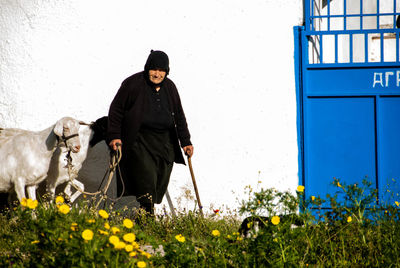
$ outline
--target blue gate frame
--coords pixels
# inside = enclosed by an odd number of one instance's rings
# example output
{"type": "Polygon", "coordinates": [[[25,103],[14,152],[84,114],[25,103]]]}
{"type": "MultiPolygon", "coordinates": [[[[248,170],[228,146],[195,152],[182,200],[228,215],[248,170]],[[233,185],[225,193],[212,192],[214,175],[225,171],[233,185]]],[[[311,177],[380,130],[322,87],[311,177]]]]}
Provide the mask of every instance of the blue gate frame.
{"type": "Polygon", "coordinates": [[[378,191],[379,201],[382,205],[399,201],[400,183],[400,77],[399,30],[396,26],[396,19],[400,13],[398,0],[391,0],[392,9],[388,11],[387,3],[382,9],[382,1],[376,0],[376,4],[366,8],[364,0],[305,0],[304,6],[305,25],[294,27],[298,141],[299,155],[299,184],[305,186],[305,197],[333,194],[336,189],[332,185],[333,178],[337,178],[348,184],[359,183],[366,177],[378,191]]]}

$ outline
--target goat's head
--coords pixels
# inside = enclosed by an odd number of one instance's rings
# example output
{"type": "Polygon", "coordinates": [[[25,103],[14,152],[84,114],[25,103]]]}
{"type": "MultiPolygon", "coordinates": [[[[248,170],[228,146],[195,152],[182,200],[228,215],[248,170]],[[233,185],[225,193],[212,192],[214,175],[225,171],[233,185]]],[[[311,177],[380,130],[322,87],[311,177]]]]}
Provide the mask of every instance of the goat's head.
{"type": "Polygon", "coordinates": [[[80,126],[79,121],[74,119],[70,117],[65,117],[58,120],[56,124],[53,131],[61,140],[61,146],[65,146],[70,150],[75,153],[79,152],[79,151],[81,147],[79,136],[79,128],[80,126]]]}

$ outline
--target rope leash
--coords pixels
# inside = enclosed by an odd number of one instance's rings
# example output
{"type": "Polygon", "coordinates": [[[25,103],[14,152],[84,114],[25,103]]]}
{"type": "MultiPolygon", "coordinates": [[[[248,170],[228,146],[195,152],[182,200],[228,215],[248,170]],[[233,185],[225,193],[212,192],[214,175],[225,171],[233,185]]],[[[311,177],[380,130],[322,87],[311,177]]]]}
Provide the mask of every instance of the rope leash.
{"type": "Polygon", "coordinates": [[[95,192],[88,192],[83,190],[73,182],[72,176],[72,170],[73,166],[72,162],[71,151],[69,150],[66,156],[67,166],[68,170],[69,182],[76,190],[83,194],[92,196],[96,196],[100,194],[101,194],[101,198],[100,199],[95,207],[97,210],[97,208],[103,200],[109,199],[106,194],[110,185],[116,168],[118,167],[118,171],[119,169],[119,163],[122,157],[121,147],[119,146],[118,145],[118,149],[114,154],[113,152],[111,157],[109,169],[106,172],[100,185],[100,188],[103,182],[105,177],[106,177],[107,173],[109,173],[108,179],[106,184],[104,188],[95,192]]]}

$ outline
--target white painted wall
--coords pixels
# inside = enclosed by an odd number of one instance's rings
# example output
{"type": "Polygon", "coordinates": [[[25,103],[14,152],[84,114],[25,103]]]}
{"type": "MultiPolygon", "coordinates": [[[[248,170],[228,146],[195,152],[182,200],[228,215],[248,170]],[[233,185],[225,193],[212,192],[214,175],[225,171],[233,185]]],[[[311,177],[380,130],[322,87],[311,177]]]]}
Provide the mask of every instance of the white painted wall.
{"type": "MultiPolygon", "coordinates": [[[[232,209],[238,208],[237,199],[243,200],[245,185],[256,187],[258,180],[262,181],[261,186],[282,189],[295,189],[298,181],[295,90],[293,54],[293,27],[302,23],[302,0],[254,0],[250,1],[232,0],[212,0],[194,1],[172,0],[135,1],[131,0],[0,0],[0,126],[40,130],[54,123],[57,119],[68,115],[90,122],[107,114],[109,105],[124,78],[143,69],[145,61],[151,49],[164,50],[170,57],[170,77],[176,84],[180,92],[195,147],[195,154],[192,160],[202,202],[205,208],[227,206],[232,209]]],[[[182,196],[185,187],[192,189],[188,167],[176,164],[171,178],[170,193],[175,202],[182,196]]],[[[193,203],[189,202],[189,208],[193,208],[193,203]]]]}

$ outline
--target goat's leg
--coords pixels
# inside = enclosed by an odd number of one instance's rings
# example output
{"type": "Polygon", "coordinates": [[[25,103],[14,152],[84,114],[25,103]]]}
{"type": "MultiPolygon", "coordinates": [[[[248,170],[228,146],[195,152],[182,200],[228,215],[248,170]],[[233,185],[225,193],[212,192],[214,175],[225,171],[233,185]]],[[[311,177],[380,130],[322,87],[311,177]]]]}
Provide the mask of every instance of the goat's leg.
{"type": "Polygon", "coordinates": [[[56,187],[54,183],[47,183],[46,186],[46,193],[49,193],[51,200],[54,200],[55,196],[56,187]]]}
{"type": "Polygon", "coordinates": [[[18,200],[21,202],[22,199],[25,198],[26,198],[25,191],[25,186],[24,179],[22,178],[18,178],[14,185],[15,191],[17,195],[18,200]]]}
{"type": "MultiPolygon", "coordinates": [[[[81,195],[81,191],[84,191],[84,184],[79,181],[75,179],[73,179],[72,182],[73,182],[75,186],[76,186],[81,190],[76,190],[74,194],[71,196],[70,197],[70,202],[72,203],[81,195]]],[[[68,186],[69,190],[70,194],[71,192],[70,187],[71,189],[71,183],[69,182],[64,191],[64,193],[68,186]]]]}
{"type": "Polygon", "coordinates": [[[36,192],[37,186],[35,185],[30,185],[32,186],[27,186],[27,190],[29,198],[33,200],[36,200],[36,192]]]}

